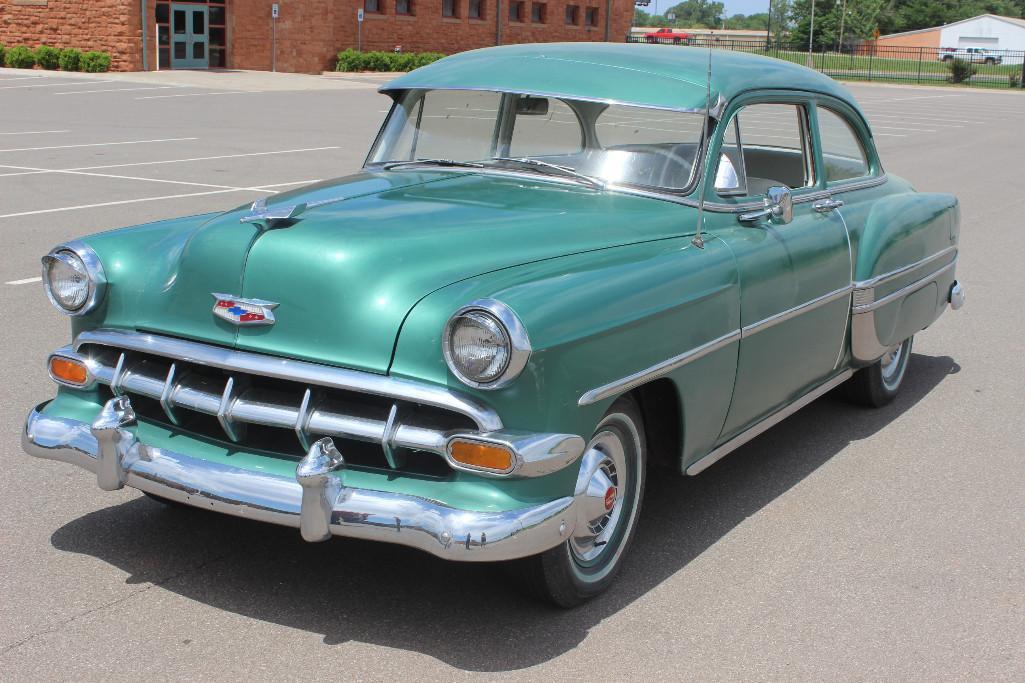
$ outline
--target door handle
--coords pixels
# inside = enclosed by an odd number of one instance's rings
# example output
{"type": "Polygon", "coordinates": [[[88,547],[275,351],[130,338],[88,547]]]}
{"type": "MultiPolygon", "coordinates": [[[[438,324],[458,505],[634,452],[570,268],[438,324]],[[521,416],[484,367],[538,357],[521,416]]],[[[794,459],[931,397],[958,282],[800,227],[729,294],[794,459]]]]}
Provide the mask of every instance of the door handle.
{"type": "Polygon", "coordinates": [[[845,203],[841,200],[825,199],[826,200],[821,200],[813,204],[812,208],[819,213],[827,213],[835,209],[842,207],[845,203]]]}

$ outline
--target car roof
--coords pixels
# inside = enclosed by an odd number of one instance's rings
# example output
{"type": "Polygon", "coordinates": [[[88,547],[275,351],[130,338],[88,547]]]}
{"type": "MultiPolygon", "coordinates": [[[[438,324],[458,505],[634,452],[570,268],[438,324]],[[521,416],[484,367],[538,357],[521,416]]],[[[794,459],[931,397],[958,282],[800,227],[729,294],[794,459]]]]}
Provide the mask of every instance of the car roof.
{"type": "MultiPolygon", "coordinates": [[[[627,43],[586,43],[576,42],[509,45],[463,52],[443,59],[399,77],[381,86],[380,91],[389,94],[411,89],[475,89],[557,96],[573,99],[606,101],[679,110],[705,110],[709,50],[705,48],[627,43]]],[[[720,98],[727,101],[744,92],[755,89],[783,89],[827,94],[839,98],[861,114],[851,93],[835,81],[811,69],[786,61],[743,52],[712,50],[711,100],[714,108],[720,98]]]]}

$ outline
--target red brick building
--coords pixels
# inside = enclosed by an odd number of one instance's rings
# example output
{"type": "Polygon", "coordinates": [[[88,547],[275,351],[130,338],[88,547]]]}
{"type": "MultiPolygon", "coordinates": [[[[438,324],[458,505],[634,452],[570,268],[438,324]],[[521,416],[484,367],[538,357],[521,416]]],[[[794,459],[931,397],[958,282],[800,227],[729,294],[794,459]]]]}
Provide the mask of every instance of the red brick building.
{"type": "Polygon", "coordinates": [[[312,72],[331,69],[337,52],[348,47],[370,50],[434,51],[450,53],[498,44],[563,41],[623,41],[630,30],[634,8],[633,0],[277,0],[195,0],[183,3],[152,0],[0,0],[0,44],[35,46],[41,44],[111,52],[115,70],[141,70],[158,68],[228,68],[312,72]],[[272,7],[278,6],[278,18],[272,18],[272,7]],[[358,22],[358,10],[363,9],[363,23],[358,22]]]}

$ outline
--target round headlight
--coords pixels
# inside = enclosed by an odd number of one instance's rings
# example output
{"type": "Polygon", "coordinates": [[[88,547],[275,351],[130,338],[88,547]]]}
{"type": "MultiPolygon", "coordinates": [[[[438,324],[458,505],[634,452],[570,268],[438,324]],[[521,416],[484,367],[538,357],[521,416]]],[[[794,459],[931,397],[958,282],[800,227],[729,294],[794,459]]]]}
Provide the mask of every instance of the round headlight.
{"type": "Polygon", "coordinates": [[[100,300],[106,282],[98,259],[91,249],[82,245],[78,247],[64,245],[53,250],[43,258],[42,277],[46,291],[51,303],[61,311],[70,315],[82,315],[93,309],[100,300]]]}
{"type": "Polygon", "coordinates": [[[500,302],[492,300],[479,300],[457,311],[448,321],[444,337],[443,350],[446,361],[451,370],[463,383],[476,388],[490,389],[502,387],[516,378],[525,366],[531,350],[525,329],[510,308],[500,302]]]}

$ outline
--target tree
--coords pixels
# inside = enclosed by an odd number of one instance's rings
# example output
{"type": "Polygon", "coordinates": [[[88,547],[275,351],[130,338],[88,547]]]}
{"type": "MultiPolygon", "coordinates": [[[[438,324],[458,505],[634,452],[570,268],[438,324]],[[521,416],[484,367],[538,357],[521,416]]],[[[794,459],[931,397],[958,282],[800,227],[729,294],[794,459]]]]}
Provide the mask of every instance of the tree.
{"type": "MultiPolygon", "coordinates": [[[[835,49],[840,46],[841,38],[840,31],[843,30],[842,43],[848,44],[871,37],[878,25],[880,16],[886,0],[819,0],[815,0],[815,12],[813,46],[817,49],[835,49]]],[[[795,0],[791,14],[794,25],[790,37],[793,42],[804,46],[808,43],[811,20],[811,12],[812,0],[795,0]]],[[[921,2],[927,0],[914,0],[921,2]]]]}
{"type": "Polygon", "coordinates": [[[769,17],[768,13],[757,13],[752,15],[735,14],[725,20],[724,24],[727,29],[738,30],[759,30],[764,31],[767,26],[769,17]]]}
{"type": "Polygon", "coordinates": [[[720,28],[724,9],[723,2],[713,2],[709,0],[684,0],[684,1],[666,10],[666,14],[674,13],[676,18],[672,25],[683,27],[691,27],[720,28]]]}

